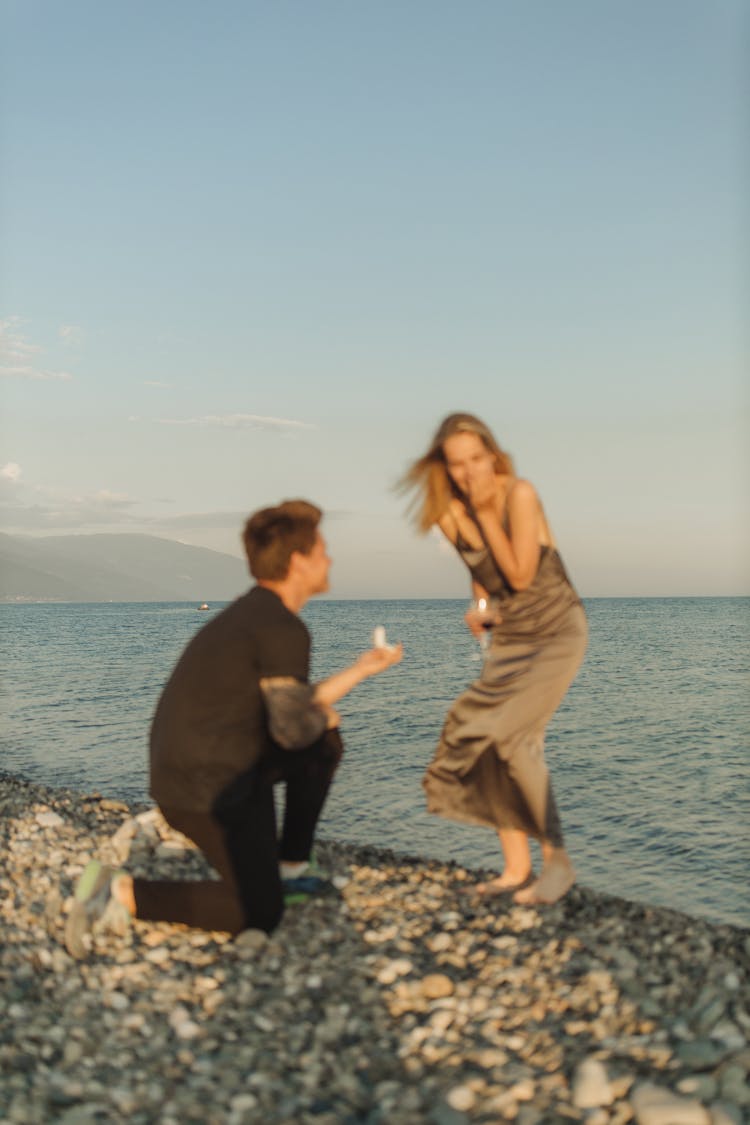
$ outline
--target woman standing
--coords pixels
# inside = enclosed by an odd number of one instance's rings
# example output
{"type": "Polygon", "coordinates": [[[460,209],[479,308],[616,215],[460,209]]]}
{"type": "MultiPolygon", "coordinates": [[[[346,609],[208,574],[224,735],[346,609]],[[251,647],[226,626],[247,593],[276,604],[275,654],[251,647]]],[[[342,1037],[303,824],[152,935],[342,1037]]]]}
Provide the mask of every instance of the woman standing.
{"type": "Polygon", "coordinates": [[[575,873],[563,843],[561,827],[544,759],[544,731],[583,662],[588,630],[583,607],[568,578],[535,489],[528,481],[516,478],[510,457],[502,451],[488,427],[474,415],[451,414],[441,423],[426,454],[414,463],[403,479],[404,486],[418,491],[417,525],[424,532],[436,524],[459,552],[470,573],[476,606],[466,614],[467,626],[479,638],[487,624],[486,604],[491,600],[496,607],[491,624],[491,640],[480,678],[450,707],[438,747],[424,778],[429,810],[457,820],[496,828],[505,858],[502,875],[476,889],[484,895],[513,893],[515,902],[547,903],[559,900],[575,882],[575,873]],[[538,879],[532,872],[529,835],[540,840],[544,865],[538,879]]]}

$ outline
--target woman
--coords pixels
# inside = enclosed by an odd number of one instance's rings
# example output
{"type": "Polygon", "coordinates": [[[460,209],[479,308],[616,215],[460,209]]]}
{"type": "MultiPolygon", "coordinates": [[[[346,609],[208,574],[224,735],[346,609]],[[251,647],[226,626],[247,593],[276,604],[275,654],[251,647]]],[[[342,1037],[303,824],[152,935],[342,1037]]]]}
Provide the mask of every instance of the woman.
{"type": "MultiPolygon", "coordinates": [[[[449,708],[436,754],[424,777],[429,810],[457,820],[489,826],[498,830],[505,868],[499,877],[476,888],[481,895],[510,894],[520,903],[548,903],[558,901],[575,882],[575,872],[564,847],[560,823],[544,759],[544,731],[581,665],[588,637],[584,609],[567,576],[536,491],[528,481],[516,478],[510,457],[501,450],[488,427],[475,416],[452,413],[440,425],[427,453],[412,465],[403,480],[404,487],[419,490],[418,527],[424,532],[436,524],[458,551],[470,572],[475,602],[492,599],[497,608],[492,621],[491,640],[480,678],[449,708]],[[544,866],[538,878],[532,873],[529,835],[540,840],[544,866]]],[[[465,616],[473,635],[481,637],[487,614],[474,607],[465,616]]]]}

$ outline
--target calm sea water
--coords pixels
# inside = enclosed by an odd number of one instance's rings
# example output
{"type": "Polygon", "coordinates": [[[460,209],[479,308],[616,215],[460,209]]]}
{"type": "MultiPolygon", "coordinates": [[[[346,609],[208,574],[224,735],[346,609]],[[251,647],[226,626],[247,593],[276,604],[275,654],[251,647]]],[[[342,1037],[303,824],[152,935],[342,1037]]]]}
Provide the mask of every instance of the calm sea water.
{"type": "MultiPolygon", "coordinates": [[[[586,663],[548,731],[547,754],[569,848],[585,886],[720,921],[750,926],[750,788],[748,778],[750,726],[750,598],[713,599],[593,599],[586,603],[591,633],[586,663]]],[[[2,768],[35,780],[139,800],[147,799],[146,747],[149,722],[158,694],[184,644],[207,619],[193,604],[0,605],[0,655],[2,659],[2,768]]],[[[480,672],[479,654],[462,623],[464,601],[318,601],[303,610],[314,638],[313,675],[318,679],[347,663],[367,645],[374,625],[385,624],[389,638],[404,641],[407,656],[399,667],[360,686],[340,704],[347,751],[321,822],[320,835],[478,866],[495,866],[499,860],[497,840],[491,830],[454,824],[425,812],[420,778],[433,752],[447,705],[480,672]]]]}

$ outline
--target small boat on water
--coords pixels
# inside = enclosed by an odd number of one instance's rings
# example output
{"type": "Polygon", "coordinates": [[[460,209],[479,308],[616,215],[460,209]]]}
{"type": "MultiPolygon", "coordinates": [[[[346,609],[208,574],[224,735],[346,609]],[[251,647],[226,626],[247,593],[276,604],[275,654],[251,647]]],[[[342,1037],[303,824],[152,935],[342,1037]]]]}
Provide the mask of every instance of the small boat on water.
{"type": "Polygon", "coordinates": [[[208,611],[210,607],[207,603],[204,602],[199,605],[198,610],[199,611],[208,611]]]}

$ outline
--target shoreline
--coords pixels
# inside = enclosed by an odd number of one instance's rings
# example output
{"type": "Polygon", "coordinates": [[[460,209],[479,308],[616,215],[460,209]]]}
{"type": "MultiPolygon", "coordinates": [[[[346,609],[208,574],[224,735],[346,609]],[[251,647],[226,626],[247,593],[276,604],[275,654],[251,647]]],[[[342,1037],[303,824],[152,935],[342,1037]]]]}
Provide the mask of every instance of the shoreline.
{"type": "Polygon", "coordinates": [[[340,898],[323,898],[290,908],[270,939],[251,930],[234,940],[177,926],[136,923],[125,938],[98,939],[88,960],[74,962],[61,943],[67,898],[86,859],[95,854],[136,869],[188,878],[202,870],[202,858],[142,813],[151,807],[43,785],[0,772],[3,878],[0,1013],[0,1119],[10,1122],[79,1125],[90,1121],[282,1125],[457,1125],[511,1121],[536,1125],[585,1120],[590,1125],[691,1125],[742,1125],[750,1119],[750,931],[576,887],[552,907],[520,907],[499,898],[477,903],[467,891],[483,872],[376,848],[320,841],[318,858],[346,882],[340,898]]]}

